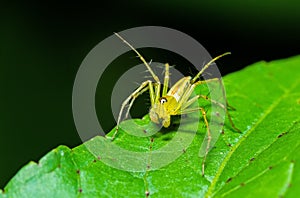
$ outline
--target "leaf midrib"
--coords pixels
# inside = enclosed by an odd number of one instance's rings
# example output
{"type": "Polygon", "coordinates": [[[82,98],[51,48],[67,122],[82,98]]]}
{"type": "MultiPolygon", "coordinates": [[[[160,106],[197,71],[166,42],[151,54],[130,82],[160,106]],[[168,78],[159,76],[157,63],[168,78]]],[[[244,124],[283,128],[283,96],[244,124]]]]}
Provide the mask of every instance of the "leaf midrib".
{"type": "Polygon", "coordinates": [[[206,197],[210,197],[213,195],[213,191],[217,183],[219,178],[232,155],[239,146],[256,128],[272,111],[280,102],[290,94],[291,90],[293,90],[299,83],[299,81],[296,81],[293,85],[288,91],[285,91],[285,93],[275,101],[272,104],[265,112],[261,118],[246,132],[232,148],[225,157],[221,164],[220,165],[218,170],[217,171],[216,175],[212,181],[205,196],[206,197]]]}
{"type": "MultiPolygon", "coordinates": [[[[268,166],[267,168],[263,170],[259,173],[253,177],[242,183],[246,184],[253,181],[258,178],[264,174],[269,170],[270,170],[268,166]]],[[[288,176],[287,178],[287,182],[285,183],[289,184],[291,180],[293,172],[294,164],[295,163],[291,162],[290,166],[290,170],[291,168],[293,169],[288,171],[291,171],[288,176]]],[[[238,185],[232,188],[228,191],[222,194],[221,197],[223,197],[228,194],[231,193],[236,190],[240,187],[242,186],[238,185]]],[[[277,162],[279,163],[277,163],[273,165],[276,166],[281,163],[285,161],[287,157],[286,156],[277,162]]],[[[300,146],[300,143],[294,147],[293,151],[298,150],[299,150],[300,146]]],[[[278,141],[278,138],[265,149],[263,150],[266,150],[271,147],[271,145],[278,141]]],[[[282,187],[287,189],[281,191],[284,193],[280,194],[283,196],[286,192],[288,187],[282,187]]],[[[294,125],[292,126],[291,126],[289,130],[293,129],[294,125]]],[[[215,194],[219,192],[219,190],[215,193],[215,194]]],[[[296,124],[297,122],[293,123],[296,124]]]]}

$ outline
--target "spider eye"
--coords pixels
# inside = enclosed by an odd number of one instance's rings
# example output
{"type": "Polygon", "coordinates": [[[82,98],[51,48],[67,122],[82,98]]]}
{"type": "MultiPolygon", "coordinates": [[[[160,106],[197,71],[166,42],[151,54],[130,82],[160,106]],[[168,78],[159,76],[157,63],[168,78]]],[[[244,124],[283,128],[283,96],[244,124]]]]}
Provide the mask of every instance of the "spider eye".
{"type": "Polygon", "coordinates": [[[160,103],[162,104],[168,101],[167,100],[167,99],[163,97],[160,99],[160,103]]]}

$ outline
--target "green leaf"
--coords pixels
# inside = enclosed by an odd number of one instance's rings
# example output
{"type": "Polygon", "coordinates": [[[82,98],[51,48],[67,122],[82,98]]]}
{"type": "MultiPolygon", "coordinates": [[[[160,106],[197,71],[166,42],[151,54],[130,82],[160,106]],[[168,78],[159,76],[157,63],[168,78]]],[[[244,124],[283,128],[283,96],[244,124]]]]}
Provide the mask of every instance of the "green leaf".
{"type": "Polygon", "coordinates": [[[224,127],[224,131],[208,155],[206,162],[205,176],[201,177],[201,165],[203,157],[199,157],[199,152],[206,130],[203,126],[203,122],[186,121],[194,117],[183,118],[183,127],[179,129],[177,133],[173,130],[164,130],[149,137],[156,127],[150,123],[147,116],[140,120],[130,120],[123,122],[122,127],[127,131],[132,130],[132,124],[137,123],[134,129],[146,137],[136,137],[120,131],[113,145],[108,138],[96,137],[72,150],[62,145],[51,151],[37,163],[31,162],[20,170],[0,193],[0,197],[140,197],[144,196],[157,197],[274,197],[282,196],[295,198],[300,192],[300,151],[300,78],[299,68],[300,64],[300,56],[282,60],[274,61],[269,63],[260,62],[223,78],[229,102],[238,110],[230,112],[237,127],[242,130],[242,135],[233,131],[227,119],[224,127]],[[189,133],[195,126],[198,130],[197,134],[189,133]],[[172,160],[170,164],[160,167],[161,163],[172,160]],[[156,152],[161,148],[165,149],[163,153],[156,152]],[[120,146],[127,151],[120,152],[120,146]],[[170,154],[176,153],[175,157],[170,154]]]}

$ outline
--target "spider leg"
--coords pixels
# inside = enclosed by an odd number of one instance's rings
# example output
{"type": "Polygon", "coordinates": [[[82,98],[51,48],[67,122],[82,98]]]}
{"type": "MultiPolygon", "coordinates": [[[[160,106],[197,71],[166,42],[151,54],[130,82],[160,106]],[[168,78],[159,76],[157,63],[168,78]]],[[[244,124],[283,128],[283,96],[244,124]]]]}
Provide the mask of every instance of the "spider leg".
{"type": "Polygon", "coordinates": [[[143,89],[135,95],[133,96],[128,107],[126,112],[124,120],[125,119],[128,117],[129,113],[130,110],[136,98],[143,93],[149,89],[149,87],[146,87],[143,89]]]}
{"type": "Polygon", "coordinates": [[[163,87],[162,96],[165,96],[167,93],[169,82],[169,75],[170,77],[169,69],[169,65],[167,62],[165,65],[165,70],[164,83],[163,87]]]}
{"type": "Polygon", "coordinates": [[[197,81],[197,80],[201,75],[208,67],[212,65],[212,63],[219,59],[220,58],[226,55],[232,54],[230,52],[226,52],[226,53],[220,55],[214,58],[205,65],[192,80],[191,82],[192,84],[197,81]]]}
{"type": "Polygon", "coordinates": [[[142,62],[143,62],[147,69],[150,73],[155,81],[160,84],[160,80],[159,79],[155,74],[148,63],[146,61],[142,55],[128,42],[122,37],[117,33],[114,34],[118,37],[127,45],[136,53],[142,62]]]}
{"type": "Polygon", "coordinates": [[[230,122],[232,128],[238,132],[241,133],[241,132],[234,124],[232,120],[232,118],[228,110],[228,107],[232,108],[230,109],[234,109],[234,108],[228,105],[227,98],[226,100],[227,106],[226,104],[227,108],[223,105],[223,104],[211,99],[208,97],[203,95],[199,95],[199,98],[202,98],[215,104],[219,106],[224,109],[227,115],[230,122]]]}
{"type": "Polygon", "coordinates": [[[224,86],[222,80],[219,78],[212,78],[214,79],[210,79],[203,81],[198,81],[194,83],[194,85],[198,85],[205,84],[211,82],[218,81],[220,84],[222,90],[222,94],[224,98],[226,103],[226,107],[222,104],[216,101],[209,99],[207,96],[203,96],[199,95],[199,98],[202,98],[206,100],[210,101],[215,104],[216,104],[225,110],[231,125],[233,129],[240,133],[242,132],[233,124],[232,118],[228,110],[228,108],[235,110],[235,108],[229,105],[228,102],[225,92],[224,86]]]}
{"type": "Polygon", "coordinates": [[[213,103],[214,104],[215,104],[224,109],[226,109],[226,107],[221,103],[217,101],[210,99],[208,96],[204,95],[196,95],[196,96],[192,98],[185,103],[184,104],[182,107],[182,109],[186,109],[187,108],[195,102],[199,100],[197,99],[204,99],[213,103]]]}
{"type": "MultiPolygon", "coordinates": [[[[161,84],[159,79],[152,69],[151,68],[147,61],[144,58],[132,45],[121,36],[117,33],[114,34],[119,38],[128,46],[136,53],[142,62],[143,62],[147,69],[148,70],[155,81],[155,94],[156,92],[155,98],[154,95],[151,95],[151,103],[153,106],[152,99],[154,98],[154,102],[158,102],[158,101],[160,97],[160,91],[161,87],[160,86],[161,84]]],[[[153,91],[153,88],[152,89],[153,91]]]]}
{"type": "Polygon", "coordinates": [[[145,81],[129,96],[123,101],[120,111],[118,116],[117,125],[115,132],[112,137],[112,139],[113,141],[118,131],[120,122],[121,121],[121,117],[124,109],[129,102],[130,102],[129,107],[127,111],[126,116],[127,116],[129,112],[134,100],[141,94],[149,89],[151,102],[151,105],[153,105],[154,101],[154,97],[153,86],[152,81],[148,80],[146,81],[145,81]],[[146,87],[147,86],[149,87],[146,87]]]}
{"type": "Polygon", "coordinates": [[[184,109],[181,107],[186,105],[183,105],[186,103],[194,91],[195,87],[199,84],[203,84],[211,81],[215,81],[215,79],[209,79],[205,81],[199,81],[193,84],[189,84],[189,86],[187,87],[182,95],[182,96],[178,102],[178,105],[176,109],[175,108],[175,112],[180,111],[180,109],[184,109]]]}
{"type": "Polygon", "coordinates": [[[181,111],[180,110],[180,114],[186,114],[198,111],[200,110],[202,114],[205,124],[207,128],[207,143],[205,151],[205,153],[202,163],[202,176],[204,176],[205,164],[208,152],[209,152],[211,141],[212,135],[211,137],[211,132],[209,126],[208,120],[207,119],[206,112],[203,107],[199,107],[197,108],[185,109],[181,111]]]}
{"type": "Polygon", "coordinates": [[[232,121],[231,117],[227,108],[229,106],[228,103],[225,93],[224,87],[222,82],[221,79],[217,78],[213,78],[205,81],[198,81],[193,84],[188,88],[179,102],[178,108],[177,109],[176,114],[186,114],[201,110],[202,115],[207,129],[207,143],[205,151],[205,154],[202,163],[202,175],[204,175],[205,165],[206,160],[210,146],[212,137],[207,118],[206,113],[206,112],[203,107],[193,108],[188,108],[189,106],[195,102],[200,98],[210,101],[224,109],[225,109],[226,113],[227,114],[232,127],[237,131],[240,132],[240,130],[236,128],[232,121]],[[205,84],[211,82],[215,82],[213,81],[217,81],[221,84],[222,92],[226,102],[226,106],[223,104],[217,101],[213,100],[206,96],[202,95],[197,95],[194,97],[190,99],[189,98],[193,92],[196,86],[201,84],[205,84]]]}

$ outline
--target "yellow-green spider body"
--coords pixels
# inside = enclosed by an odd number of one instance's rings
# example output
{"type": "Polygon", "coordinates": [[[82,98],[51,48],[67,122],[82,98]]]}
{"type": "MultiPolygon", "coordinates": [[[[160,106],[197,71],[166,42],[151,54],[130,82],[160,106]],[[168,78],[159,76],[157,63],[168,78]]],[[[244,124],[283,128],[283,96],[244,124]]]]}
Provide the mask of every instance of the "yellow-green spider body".
{"type": "MultiPolygon", "coordinates": [[[[159,79],[153,71],[150,66],[135,48],[117,33],[114,33],[135,52],[147,68],[154,80],[154,82],[150,80],[144,81],[122,104],[118,118],[116,130],[112,138],[112,140],[116,137],[124,108],[128,105],[128,108],[126,112],[125,118],[128,116],[130,108],[132,107],[133,103],[137,97],[146,91],[149,91],[151,105],[149,115],[152,122],[163,125],[163,127],[168,128],[171,122],[171,116],[191,113],[197,111],[201,111],[207,130],[207,143],[205,155],[202,164],[202,173],[204,176],[204,164],[210,147],[211,137],[211,133],[207,119],[206,112],[203,107],[192,107],[190,106],[200,99],[208,100],[224,109],[228,116],[230,122],[233,128],[239,131],[234,125],[227,110],[227,100],[225,105],[211,99],[204,95],[196,95],[192,97],[192,94],[196,86],[201,84],[205,84],[212,81],[217,81],[222,82],[219,78],[215,78],[207,80],[201,80],[199,78],[206,69],[215,61],[223,56],[230,54],[229,52],[223,54],[216,57],[207,63],[198,73],[195,77],[188,76],[182,78],[178,81],[169,89],[169,64],[165,63],[165,72],[163,86],[159,79]],[[164,89],[161,91],[161,86],[164,89]]],[[[222,85],[222,86],[224,97],[226,96],[222,85]]]]}

